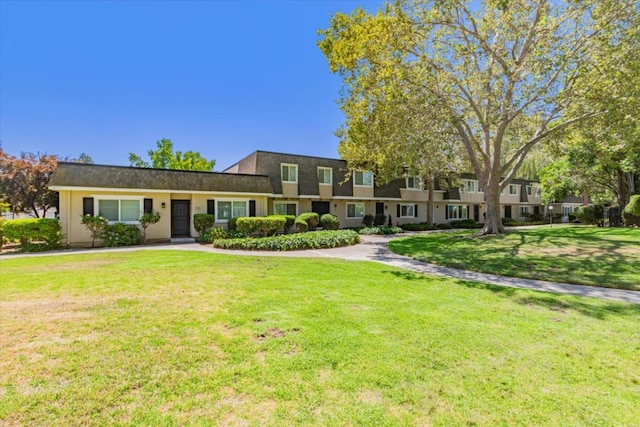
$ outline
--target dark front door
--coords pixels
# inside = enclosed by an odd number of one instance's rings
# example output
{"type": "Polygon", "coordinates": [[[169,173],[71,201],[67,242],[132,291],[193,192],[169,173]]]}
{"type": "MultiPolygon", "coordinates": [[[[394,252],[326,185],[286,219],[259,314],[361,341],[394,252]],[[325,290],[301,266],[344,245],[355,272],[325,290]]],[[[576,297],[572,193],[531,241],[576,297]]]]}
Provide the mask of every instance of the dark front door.
{"type": "Polygon", "coordinates": [[[384,214],[384,203],[382,202],[376,202],[376,213],[377,215],[384,214]]]}
{"type": "Polygon", "coordinates": [[[510,205],[505,205],[504,209],[505,211],[504,217],[507,218],[512,218],[512,206],[510,205]]]}
{"type": "Polygon", "coordinates": [[[480,205],[476,204],[474,206],[474,220],[477,222],[479,222],[479,206],[480,205]]]}
{"type": "Polygon", "coordinates": [[[171,200],[171,231],[172,237],[188,237],[190,234],[190,200],[171,200]]]}
{"type": "Polygon", "coordinates": [[[330,202],[314,201],[312,201],[312,212],[314,212],[321,216],[325,214],[330,213],[330,202]]]}

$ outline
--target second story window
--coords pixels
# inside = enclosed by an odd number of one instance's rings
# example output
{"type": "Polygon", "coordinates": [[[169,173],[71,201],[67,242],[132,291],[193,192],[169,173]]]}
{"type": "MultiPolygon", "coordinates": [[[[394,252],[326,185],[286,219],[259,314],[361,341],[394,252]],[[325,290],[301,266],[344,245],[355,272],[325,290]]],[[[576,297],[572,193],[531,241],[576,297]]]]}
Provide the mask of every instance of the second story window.
{"type": "Polygon", "coordinates": [[[509,187],[509,195],[516,195],[518,194],[518,190],[517,185],[510,184],[509,187]]]}
{"type": "Polygon", "coordinates": [[[471,193],[478,193],[479,191],[479,185],[478,181],[474,180],[466,180],[466,192],[471,193]]]}
{"type": "Polygon", "coordinates": [[[318,167],[318,180],[319,184],[331,185],[332,183],[332,170],[331,168],[323,167],[318,167]]]}
{"type": "Polygon", "coordinates": [[[409,189],[413,189],[420,190],[424,188],[423,183],[421,178],[416,176],[410,176],[406,178],[406,188],[409,189]]]}
{"type": "Polygon", "coordinates": [[[353,175],[354,175],[354,185],[356,186],[369,187],[373,187],[373,176],[371,172],[365,171],[355,171],[353,175]]]}
{"type": "Polygon", "coordinates": [[[297,183],[298,173],[298,166],[291,164],[281,164],[281,171],[282,181],[284,182],[297,183]]]}

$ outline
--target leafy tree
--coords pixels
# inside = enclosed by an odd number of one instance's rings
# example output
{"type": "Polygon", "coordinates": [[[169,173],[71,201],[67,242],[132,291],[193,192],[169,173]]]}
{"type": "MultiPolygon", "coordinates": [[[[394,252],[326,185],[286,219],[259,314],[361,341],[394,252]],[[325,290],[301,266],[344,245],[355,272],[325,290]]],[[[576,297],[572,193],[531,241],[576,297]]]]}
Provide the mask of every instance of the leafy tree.
{"type": "Polygon", "coordinates": [[[83,152],[80,155],[75,161],[79,163],[92,164],[94,164],[94,162],[91,156],[83,152]]]}
{"type": "MultiPolygon", "coordinates": [[[[319,46],[329,61],[331,71],[342,75],[344,88],[339,104],[347,117],[346,127],[357,116],[367,116],[367,109],[372,110],[372,96],[380,103],[396,102],[397,92],[406,95],[406,109],[416,111],[416,116],[405,116],[405,121],[423,120],[425,128],[432,123],[433,114],[422,115],[425,110],[437,113],[436,128],[453,129],[453,140],[463,150],[485,193],[488,212],[482,234],[503,233],[500,210],[500,193],[516,175],[527,155],[537,145],[561,131],[603,112],[597,105],[581,111],[567,109],[569,105],[583,94],[575,88],[575,81],[589,55],[598,45],[591,41],[605,31],[619,32],[619,27],[612,25],[624,15],[637,13],[632,0],[587,0],[579,2],[538,0],[484,1],[479,4],[461,0],[441,1],[400,0],[393,5],[387,4],[374,16],[358,8],[350,15],[339,13],[332,18],[329,28],[322,31],[319,46]]],[[[342,136],[341,145],[349,142],[349,137],[342,136]]],[[[402,140],[394,143],[405,149],[402,140]]]]}
{"type": "Polygon", "coordinates": [[[215,160],[208,160],[201,156],[200,152],[188,151],[184,152],[180,151],[174,151],[173,144],[170,139],[162,139],[156,143],[156,150],[148,150],[148,154],[150,162],[145,161],[139,156],[133,153],[129,153],[129,160],[131,165],[138,167],[183,170],[208,171],[212,171],[215,165],[215,160]]]}
{"type": "Polygon", "coordinates": [[[58,158],[54,155],[35,153],[23,153],[18,157],[12,156],[0,149],[0,198],[11,205],[12,213],[24,212],[39,218],[41,213],[43,218],[46,214],[47,210],[58,205],[58,193],[48,190],[49,179],[57,164],[58,158]]]}
{"type": "Polygon", "coordinates": [[[143,244],[146,244],[146,231],[148,227],[159,222],[160,218],[161,218],[159,212],[155,211],[150,211],[152,212],[147,212],[142,215],[139,221],[141,226],[143,230],[143,244]]]}
{"type": "Polygon", "coordinates": [[[99,215],[95,216],[89,215],[82,215],[81,223],[87,228],[91,234],[92,240],[91,247],[93,248],[95,245],[95,239],[99,237],[103,233],[106,228],[108,224],[108,219],[103,217],[99,215]]]}

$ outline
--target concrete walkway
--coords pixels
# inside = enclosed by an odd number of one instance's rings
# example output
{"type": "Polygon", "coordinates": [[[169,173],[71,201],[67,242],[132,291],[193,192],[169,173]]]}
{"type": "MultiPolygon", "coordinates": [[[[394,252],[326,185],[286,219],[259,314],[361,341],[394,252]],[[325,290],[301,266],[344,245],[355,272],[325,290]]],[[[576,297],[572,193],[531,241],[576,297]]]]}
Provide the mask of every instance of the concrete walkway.
{"type": "Polygon", "coordinates": [[[323,257],[359,261],[372,261],[416,272],[421,273],[515,288],[520,288],[548,292],[590,297],[625,302],[635,304],[640,304],[640,292],[635,291],[569,284],[508,277],[491,274],[475,272],[428,264],[392,252],[386,247],[389,241],[399,236],[362,236],[362,243],[358,245],[339,248],[316,250],[308,250],[281,252],[261,251],[222,250],[214,248],[210,245],[203,245],[195,243],[181,244],[167,244],[129,247],[125,248],[112,248],[69,250],[34,254],[21,254],[1,256],[0,260],[26,256],[43,256],[81,254],[113,251],[118,252],[124,252],[140,250],[176,250],[199,251],[222,254],[226,255],[268,257],[323,257]]]}

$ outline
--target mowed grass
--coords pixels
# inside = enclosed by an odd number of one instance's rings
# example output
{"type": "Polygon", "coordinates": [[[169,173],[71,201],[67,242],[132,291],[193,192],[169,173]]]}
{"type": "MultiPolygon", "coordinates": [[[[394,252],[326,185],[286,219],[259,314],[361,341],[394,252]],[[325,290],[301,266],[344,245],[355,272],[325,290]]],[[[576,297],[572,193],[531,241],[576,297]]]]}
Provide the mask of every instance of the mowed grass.
{"type": "Polygon", "coordinates": [[[425,234],[396,240],[389,243],[389,248],[395,252],[425,262],[456,268],[508,276],[613,288],[640,290],[640,228],[600,228],[581,226],[555,226],[515,230],[497,237],[470,238],[474,231],[425,234]]]}
{"type": "Polygon", "coordinates": [[[640,418],[640,306],[593,299],[546,294],[419,275],[373,263],[334,260],[239,257],[181,251],[139,251],[1,260],[0,340],[1,344],[0,425],[99,425],[122,424],[169,425],[368,425],[372,426],[425,425],[634,425],[640,418]]]}

